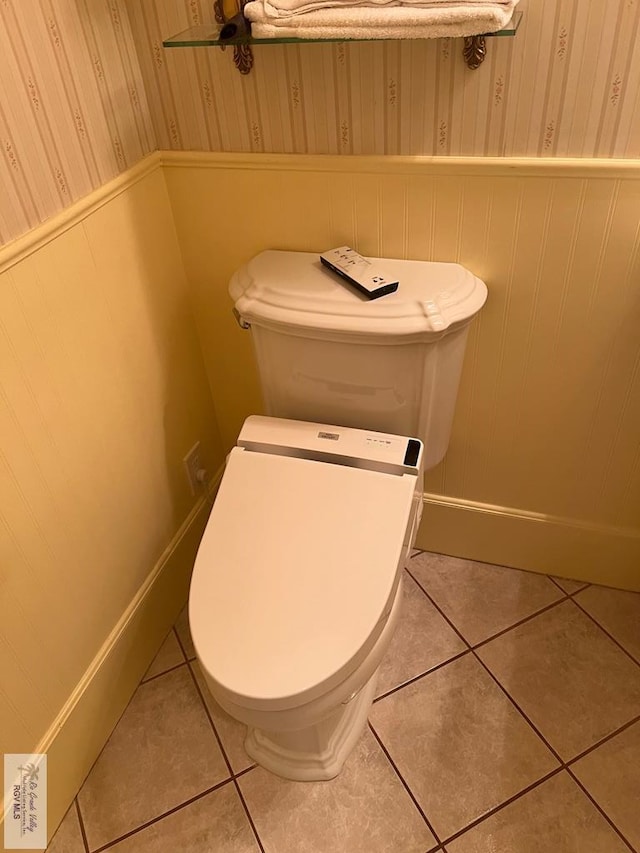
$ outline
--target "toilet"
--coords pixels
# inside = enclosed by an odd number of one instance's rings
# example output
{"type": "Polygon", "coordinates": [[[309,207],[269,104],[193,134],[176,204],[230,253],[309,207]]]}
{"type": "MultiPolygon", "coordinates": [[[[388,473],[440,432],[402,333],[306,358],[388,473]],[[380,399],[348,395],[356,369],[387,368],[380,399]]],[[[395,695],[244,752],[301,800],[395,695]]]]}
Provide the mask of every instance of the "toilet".
{"type": "Polygon", "coordinates": [[[233,275],[229,288],[240,327],[251,330],[266,414],[248,417],[227,460],[225,472],[196,557],[189,597],[189,620],[196,653],[211,695],[232,717],[248,726],[244,749],[260,766],[288,779],[307,781],[335,778],[364,729],[375,694],[377,671],[397,625],[402,594],[402,569],[413,546],[422,511],[423,471],[438,465],[447,450],[469,325],[487,298],[485,283],[459,264],[379,259],[381,265],[401,283],[396,293],[367,301],[322,267],[317,254],[265,250],[233,275]]]}

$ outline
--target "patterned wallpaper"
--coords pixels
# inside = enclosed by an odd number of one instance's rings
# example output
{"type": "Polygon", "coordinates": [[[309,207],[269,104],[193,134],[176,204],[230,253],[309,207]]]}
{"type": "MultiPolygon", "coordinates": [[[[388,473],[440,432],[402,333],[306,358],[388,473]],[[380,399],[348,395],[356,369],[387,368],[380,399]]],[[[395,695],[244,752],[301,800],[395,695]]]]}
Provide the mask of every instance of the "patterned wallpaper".
{"type": "Polygon", "coordinates": [[[0,0],[0,244],[8,242],[122,171],[156,148],[227,151],[370,154],[640,157],[640,0],[521,0],[524,19],[517,37],[488,40],[488,58],[479,70],[471,72],[461,63],[461,40],[256,46],[253,73],[242,77],[234,68],[230,49],[163,49],[162,39],[194,24],[212,22],[212,0],[0,0]]]}
{"type": "Polygon", "coordinates": [[[117,175],[157,147],[127,10],[119,0],[0,0],[0,244],[8,242],[117,175]]]}
{"type": "Polygon", "coordinates": [[[340,44],[272,45],[255,47],[255,69],[244,78],[234,69],[230,49],[162,49],[161,40],[194,24],[212,21],[211,0],[129,0],[129,11],[160,148],[271,152],[375,154],[640,157],[640,97],[639,0],[522,0],[523,21],[517,37],[488,39],[488,58],[478,71],[468,71],[461,59],[462,40],[340,44]]]}

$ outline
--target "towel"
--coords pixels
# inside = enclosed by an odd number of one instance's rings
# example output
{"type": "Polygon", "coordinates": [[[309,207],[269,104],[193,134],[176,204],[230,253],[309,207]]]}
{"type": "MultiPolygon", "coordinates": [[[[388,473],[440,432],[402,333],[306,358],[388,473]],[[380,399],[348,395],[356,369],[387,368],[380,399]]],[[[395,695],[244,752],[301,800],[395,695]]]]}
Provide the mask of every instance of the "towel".
{"type": "Polygon", "coordinates": [[[365,5],[374,7],[383,6],[409,6],[434,10],[434,16],[441,18],[443,23],[450,18],[471,20],[475,17],[503,11],[502,7],[513,7],[513,0],[263,0],[265,13],[270,17],[285,17],[289,15],[303,14],[325,8],[350,7],[365,5]]]}
{"type": "MultiPolygon", "coordinates": [[[[244,6],[243,12],[252,23],[252,37],[257,38],[284,38],[348,40],[353,39],[404,39],[460,37],[497,31],[508,24],[518,0],[511,0],[507,3],[461,5],[435,8],[412,5],[356,6],[324,8],[302,14],[295,14],[284,16],[272,16],[266,9],[267,2],[271,5],[272,0],[253,0],[244,6]]],[[[396,5],[399,0],[392,0],[396,5]]]]}

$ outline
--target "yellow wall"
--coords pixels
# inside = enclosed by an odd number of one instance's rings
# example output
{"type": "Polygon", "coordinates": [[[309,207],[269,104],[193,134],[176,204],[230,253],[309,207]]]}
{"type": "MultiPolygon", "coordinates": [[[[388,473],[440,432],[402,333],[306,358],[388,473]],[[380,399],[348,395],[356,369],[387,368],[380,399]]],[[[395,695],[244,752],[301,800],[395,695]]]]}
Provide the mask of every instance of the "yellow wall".
{"type": "MultiPolygon", "coordinates": [[[[149,162],[25,238],[0,253],[0,753],[27,752],[52,743],[54,719],[87,677],[97,653],[123,617],[196,504],[184,474],[182,457],[199,438],[207,467],[212,474],[222,461],[221,447],[164,180],[156,154],[149,162]]],[[[117,694],[120,711],[187,596],[187,573],[159,621],[136,641],[104,689],[104,705],[95,710],[85,739],[70,749],[50,776],[51,824],[62,816],[60,798],[62,765],[77,766],[76,789],[116,720],[112,698],[117,694]],[[91,729],[99,732],[98,743],[91,743],[91,729]]]]}
{"type": "Polygon", "coordinates": [[[488,283],[489,300],[471,333],[450,448],[444,462],[427,476],[428,504],[420,541],[423,547],[541,571],[553,571],[640,589],[640,328],[639,274],[640,165],[636,162],[468,159],[296,157],[164,153],[163,161],[225,447],[233,443],[243,418],[261,406],[249,335],[240,331],[231,314],[226,285],[233,270],[266,247],[314,251],[347,243],[368,255],[462,262],[488,283]]]}

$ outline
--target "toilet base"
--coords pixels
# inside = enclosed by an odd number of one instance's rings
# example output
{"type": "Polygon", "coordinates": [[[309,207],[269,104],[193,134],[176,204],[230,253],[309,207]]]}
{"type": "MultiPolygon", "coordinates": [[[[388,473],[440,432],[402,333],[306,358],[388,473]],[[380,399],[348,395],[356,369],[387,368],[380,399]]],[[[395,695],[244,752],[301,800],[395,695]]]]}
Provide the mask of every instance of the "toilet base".
{"type": "Polygon", "coordinates": [[[332,779],[340,773],[345,761],[365,728],[369,711],[374,699],[378,673],[378,668],[356,695],[348,702],[339,706],[331,715],[312,726],[300,730],[274,732],[250,727],[245,742],[245,749],[249,756],[264,768],[284,778],[296,781],[315,781],[332,779]]]}

